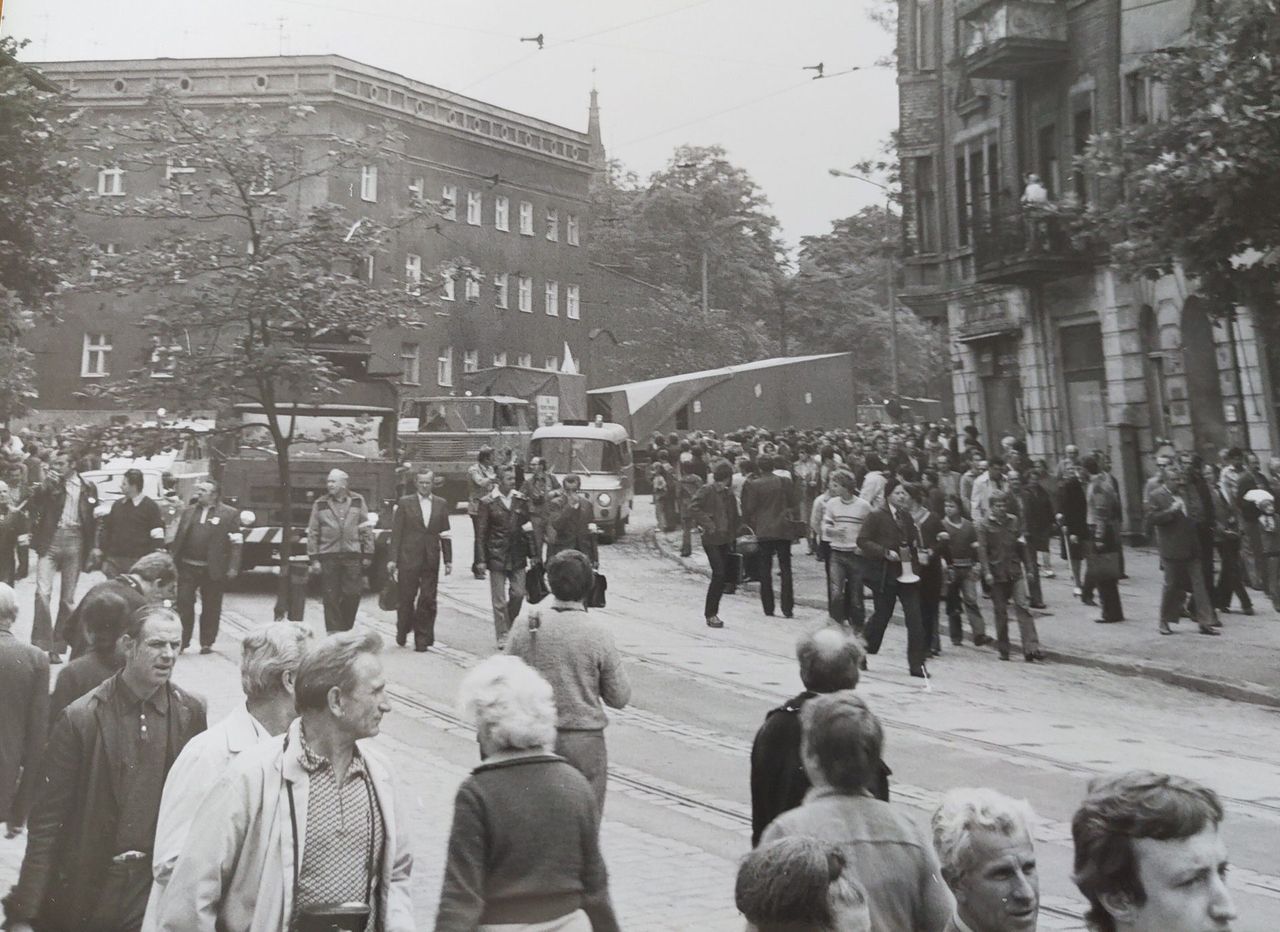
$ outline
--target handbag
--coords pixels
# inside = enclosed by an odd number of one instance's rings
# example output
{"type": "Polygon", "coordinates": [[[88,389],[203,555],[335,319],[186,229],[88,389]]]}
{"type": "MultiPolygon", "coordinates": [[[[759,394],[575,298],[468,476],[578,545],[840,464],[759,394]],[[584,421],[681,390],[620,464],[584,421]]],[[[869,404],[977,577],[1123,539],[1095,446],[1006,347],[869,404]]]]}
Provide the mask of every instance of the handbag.
{"type": "Polygon", "coordinates": [[[394,611],[398,609],[399,599],[398,575],[394,573],[386,573],[382,586],[379,592],[378,601],[379,608],[384,611],[394,611]]]}
{"type": "Polygon", "coordinates": [[[528,572],[526,578],[526,601],[531,604],[537,604],[544,600],[549,593],[546,581],[545,567],[540,563],[533,566],[528,572]]]}
{"type": "Polygon", "coordinates": [[[734,548],[736,552],[746,557],[752,556],[759,552],[759,539],[750,527],[743,525],[735,539],[734,544],[734,548]],[[744,528],[748,532],[745,534],[741,533],[744,528]]]}
{"type": "Polygon", "coordinates": [[[1120,577],[1120,553],[1117,551],[1101,552],[1091,552],[1086,558],[1086,577],[1094,583],[1117,581],[1120,577]]]}
{"type": "Polygon", "coordinates": [[[603,573],[595,572],[593,575],[593,581],[592,588],[587,603],[587,608],[606,608],[607,578],[603,573]]]}

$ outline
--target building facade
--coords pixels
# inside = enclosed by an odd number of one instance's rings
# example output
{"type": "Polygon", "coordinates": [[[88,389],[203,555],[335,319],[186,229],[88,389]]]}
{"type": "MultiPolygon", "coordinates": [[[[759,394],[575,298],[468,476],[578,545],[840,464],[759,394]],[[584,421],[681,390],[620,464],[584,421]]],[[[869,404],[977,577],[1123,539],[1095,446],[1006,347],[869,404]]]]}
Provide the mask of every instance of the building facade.
{"type": "MultiPolygon", "coordinates": [[[[588,190],[601,140],[593,90],[590,134],[568,129],[337,56],[292,56],[270,58],[58,62],[36,65],[47,78],[71,92],[70,106],[87,110],[80,124],[146,118],[148,97],[159,83],[169,87],[194,109],[212,111],[251,102],[268,114],[299,98],[316,109],[304,127],[321,147],[330,135],[357,139],[369,125],[391,125],[404,140],[374,164],[356,166],[307,181],[292,197],[291,207],[302,213],[325,202],[339,205],[353,222],[364,216],[387,221],[415,201],[439,202],[444,214],[433,227],[405,227],[384,253],[369,257],[362,272],[376,283],[413,288],[420,279],[438,288],[421,328],[372,334],[369,373],[386,375],[406,393],[461,394],[463,373],[496,366],[559,369],[567,346],[580,367],[587,358],[591,278],[585,253],[591,225],[588,190]]],[[[108,403],[85,396],[85,390],[139,368],[155,350],[138,324],[153,297],[104,293],[68,297],[60,324],[34,331],[29,344],[37,356],[40,420],[82,420],[106,415],[108,403]]],[[[112,202],[155,193],[166,171],[130,172],[87,150],[81,155],[82,181],[91,195],[112,202]]],[[[144,248],[153,231],[145,224],[85,216],[84,231],[104,254],[144,248]]]]}
{"type": "Polygon", "coordinates": [[[1023,200],[1084,201],[1114,195],[1072,167],[1091,135],[1127,124],[1163,118],[1164,94],[1141,71],[1144,54],[1182,42],[1195,10],[1193,0],[1123,5],[1120,0],[900,0],[898,42],[905,268],[901,300],[922,316],[946,322],[958,423],[974,423],[990,445],[1008,434],[1024,439],[1032,456],[1054,462],[1068,443],[1107,452],[1122,489],[1128,527],[1136,533],[1141,525],[1141,490],[1157,448],[1166,442],[1214,457],[1221,446],[1249,446],[1264,456],[1275,446],[1275,409],[1265,354],[1259,354],[1247,310],[1209,308],[1183,276],[1137,281],[1120,276],[1100,255],[1079,251],[1052,214],[1024,209],[1023,200]],[[1044,195],[1027,182],[1036,174],[1044,195]]]}

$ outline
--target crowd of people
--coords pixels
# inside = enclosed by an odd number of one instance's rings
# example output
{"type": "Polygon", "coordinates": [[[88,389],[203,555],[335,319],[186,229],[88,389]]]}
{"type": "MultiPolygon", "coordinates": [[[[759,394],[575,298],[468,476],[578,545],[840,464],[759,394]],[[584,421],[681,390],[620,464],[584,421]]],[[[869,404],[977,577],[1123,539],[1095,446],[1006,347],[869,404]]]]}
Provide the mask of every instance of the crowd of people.
{"type": "MultiPolygon", "coordinates": [[[[1099,608],[1098,623],[1125,622],[1120,583],[1126,579],[1123,500],[1106,452],[1068,445],[1060,461],[1032,460],[1021,441],[1007,436],[989,453],[972,426],[957,434],[943,424],[874,426],[852,429],[767,431],[750,427],[721,436],[711,431],[651,437],[648,451],[656,521],[664,532],[682,532],[681,556],[690,557],[696,528],[712,574],[703,611],[708,627],[721,628],[720,597],[744,582],[758,582],[762,612],[791,618],[795,601],[793,546],[802,545],[825,566],[829,618],[859,635],[868,653],[878,653],[894,606],[900,606],[906,623],[908,669],[912,676],[928,677],[927,659],[942,655],[942,615],[952,644],[962,644],[966,620],[974,646],[994,643],[1001,660],[1010,660],[1009,613],[1017,620],[1023,659],[1035,662],[1043,658],[1032,610],[1047,608],[1040,578],[1056,576],[1052,553],[1056,551],[1081,603],[1099,608]],[[989,598],[996,637],[987,635],[982,598],[989,598]],[[873,601],[869,616],[864,603],[868,589],[873,601]],[[781,600],[775,600],[775,561],[781,600]]],[[[1263,591],[1280,608],[1280,530],[1275,517],[1280,457],[1264,473],[1256,456],[1235,448],[1220,450],[1217,464],[1163,445],[1143,491],[1143,524],[1158,543],[1165,588],[1155,628],[1162,635],[1189,614],[1204,635],[1219,635],[1234,598],[1242,614],[1254,613],[1249,590],[1263,591]]]]}

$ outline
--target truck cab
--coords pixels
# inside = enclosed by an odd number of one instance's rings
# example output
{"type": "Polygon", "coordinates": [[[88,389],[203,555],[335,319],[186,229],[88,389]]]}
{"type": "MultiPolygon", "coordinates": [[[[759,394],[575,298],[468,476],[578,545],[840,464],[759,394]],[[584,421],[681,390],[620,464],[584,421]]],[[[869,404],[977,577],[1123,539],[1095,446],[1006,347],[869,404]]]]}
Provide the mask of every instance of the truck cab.
{"type": "Polygon", "coordinates": [[[512,396],[494,395],[490,396],[438,396],[401,398],[398,426],[401,455],[418,467],[429,467],[435,472],[439,494],[452,504],[467,501],[467,469],[476,462],[479,450],[488,445],[500,455],[508,448],[522,455],[530,436],[532,415],[530,402],[512,396]]]}
{"type": "Polygon", "coordinates": [[[625,534],[634,498],[634,466],[631,440],[625,428],[616,423],[575,421],[540,427],[533,433],[529,446],[529,457],[539,456],[547,461],[549,471],[559,480],[570,474],[579,476],[582,491],[592,503],[595,520],[605,540],[617,539],[625,534]]]}

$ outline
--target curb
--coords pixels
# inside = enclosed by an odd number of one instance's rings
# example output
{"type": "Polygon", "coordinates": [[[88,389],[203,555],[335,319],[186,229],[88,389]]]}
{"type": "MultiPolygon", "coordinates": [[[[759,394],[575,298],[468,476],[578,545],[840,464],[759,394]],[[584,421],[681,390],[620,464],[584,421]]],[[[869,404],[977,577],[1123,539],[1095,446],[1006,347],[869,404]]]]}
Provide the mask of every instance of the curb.
{"type": "MultiPolygon", "coordinates": [[[[1191,674],[1144,662],[1112,660],[1101,656],[1041,647],[1045,659],[1063,664],[1101,670],[1118,675],[1143,678],[1219,698],[1267,707],[1280,709],[1280,696],[1250,684],[1242,684],[1191,674]]],[[[649,548],[664,558],[682,567],[686,572],[695,573],[709,579],[711,570],[690,558],[683,558],[652,528],[644,531],[642,538],[649,548]]],[[[826,600],[797,596],[794,603],[808,608],[826,611],[826,600]]],[[[890,624],[902,624],[895,614],[890,624]]]]}

